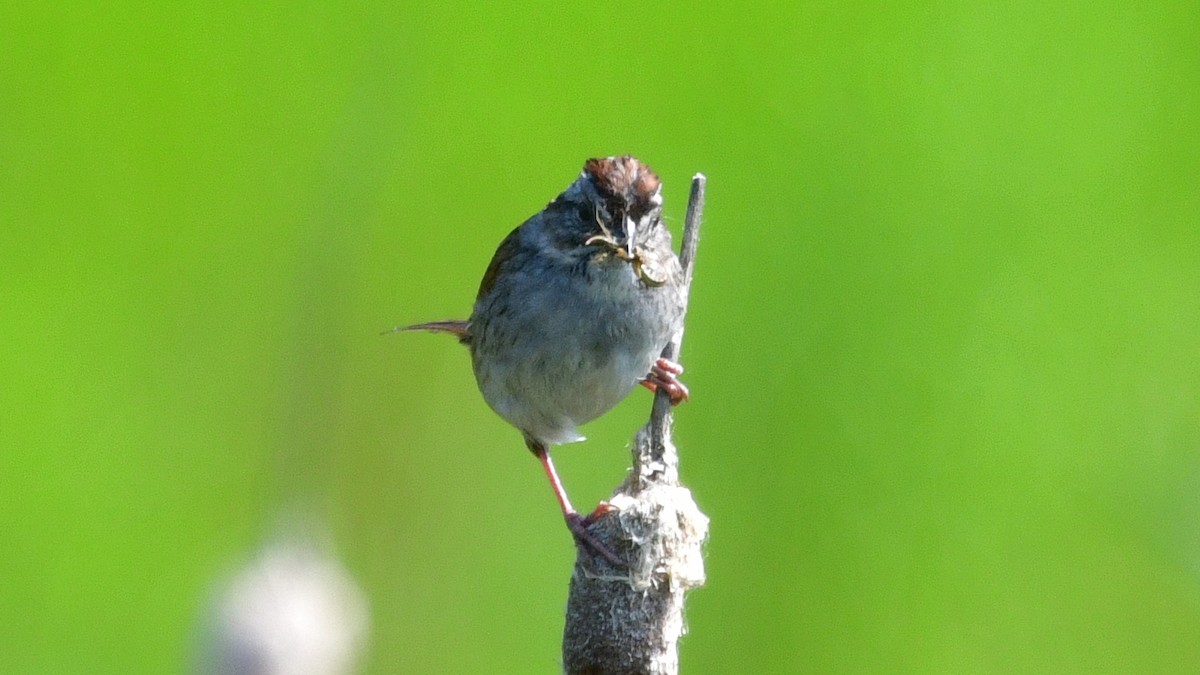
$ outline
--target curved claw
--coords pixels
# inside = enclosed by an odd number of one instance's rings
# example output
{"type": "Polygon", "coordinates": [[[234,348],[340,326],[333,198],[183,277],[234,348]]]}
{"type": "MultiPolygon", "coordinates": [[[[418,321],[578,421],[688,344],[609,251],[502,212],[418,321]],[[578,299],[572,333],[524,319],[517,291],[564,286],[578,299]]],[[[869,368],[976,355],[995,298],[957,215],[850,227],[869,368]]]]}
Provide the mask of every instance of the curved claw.
{"type": "Polygon", "coordinates": [[[629,566],[607,546],[589,532],[588,528],[596,514],[592,514],[585,518],[577,512],[572,512],[565,514],[565,520],[577,543],[591,550],[604,558],[610,563],[619,568],[625,568],[629,566]]]}
{"type": "Polygon", "coordinates": [[[689,389],[676,377],[683,372],[683,367],[679,364],[660,357],[652,367],[648,376],[640,381],[641,385],[652,391],[656,392],[661,388],[667,393],[673,406],[691,399],[689,389]]]}

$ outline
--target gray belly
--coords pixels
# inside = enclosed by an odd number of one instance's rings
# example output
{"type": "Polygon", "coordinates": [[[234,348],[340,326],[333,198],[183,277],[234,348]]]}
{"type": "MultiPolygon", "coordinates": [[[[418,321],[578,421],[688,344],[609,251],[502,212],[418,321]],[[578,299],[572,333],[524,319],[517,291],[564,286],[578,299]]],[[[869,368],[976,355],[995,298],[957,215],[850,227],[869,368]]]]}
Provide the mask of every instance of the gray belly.
{"type": "MultiPolygon", "coordinates": [[[[549,443],[565,443],[583,440],[576,427],[603,415],[623,400],[646,374],[668,340],[673,329],[652,296],[641,292],[631,282],[626,289],[608,283],[605,294],[564,292],[562,288],[541,287],[528,290],[520,307],[511,305],[501,317],[484,311],[484,323],[473,317],[473,366],[483,397],[499,415],[531,437],[549,443]]],[[[629,274],[627,267],[616,272],[629,274]]]]}

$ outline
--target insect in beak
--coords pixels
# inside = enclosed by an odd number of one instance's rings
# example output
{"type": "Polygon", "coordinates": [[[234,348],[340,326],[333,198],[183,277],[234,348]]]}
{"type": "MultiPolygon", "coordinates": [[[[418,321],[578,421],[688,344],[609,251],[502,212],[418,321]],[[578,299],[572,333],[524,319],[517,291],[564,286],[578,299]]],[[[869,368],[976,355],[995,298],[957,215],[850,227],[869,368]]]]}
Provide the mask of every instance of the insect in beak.
{"type": "MultiPolygon", "coordinates": [[[[598,211],[596,211],[595,219],[601,233],[590,237],[584,241],[584,245],[601,244],[612,250],[615,255],[620,259],[630,261],[636,257],[618,243],[611,232],[604,223],[603,219],[599,215],[598,211]]],[[[630,220],[626,216],[626,225],[629,225],[630,220]]],[[[627,241],[631,239],[627,236],[627,241]]]]}
{"type": "Polygon", "coordinates": [[[663,286],[666,282],[666,278],[657,278],[646,269],[644,260],[636,248],[636,223],[630,218],[625,215],[624,224],[626,235],[626,247],[622,247],[616,240],[597,212],[596,221],[602,233],[590,237],[584,241],[584,245],[601,244],[611,249],[615,256],[631,263],[635,273],[642,282],[651,287],[663,286]]]}
{"type": "Polygon", "coordinates": [[[658,287],[666,284],[666,278],[658,278],[652,275],[650,271],[645,267],[644,260],[640,254],[632,257],[632,265],[635,272],[642,282],[651,287],[658,287]]]}

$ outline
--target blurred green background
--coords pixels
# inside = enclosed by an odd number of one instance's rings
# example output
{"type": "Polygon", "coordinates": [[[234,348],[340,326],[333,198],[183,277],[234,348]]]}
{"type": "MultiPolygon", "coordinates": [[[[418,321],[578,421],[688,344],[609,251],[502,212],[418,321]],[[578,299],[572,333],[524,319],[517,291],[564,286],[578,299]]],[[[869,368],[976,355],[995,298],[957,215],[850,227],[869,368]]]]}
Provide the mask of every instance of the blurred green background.
{"type": "MultiPolygon", "coordinates": [[[[496,243],[568,185],[588,156],[636,153],[664,177],[668,217],[678,236],[691,174],[709,175],[709,201],[683,357],[694,398],[677,416],[684,477],[712,520],[707,587],[692,594],[682,655],[685,673],[888,672],[1197,672],[1200,663],[1200,7],[1195,2],[972,3],[789,3],[699,8],[690,3],[496,7],[431,3],[80,3],[0,10],[0,515],[0,671],[15,673],[177,673],[191,657],[197,615],[215,580],[253,555],[284,504],[308,495],[327,519],[341,558],[371,599],[372,637],[363,672],[555,672],[572,546],[536,462],[476,392],[466,353],[448,338],[378,334],[396,323],[465,316],[496,243]]],[[[644,391],[586,430],[591,440],[556,453],[565,482],[581,507],[606,497],[628,466],[627,443],[650,407],[644,391]]]]}

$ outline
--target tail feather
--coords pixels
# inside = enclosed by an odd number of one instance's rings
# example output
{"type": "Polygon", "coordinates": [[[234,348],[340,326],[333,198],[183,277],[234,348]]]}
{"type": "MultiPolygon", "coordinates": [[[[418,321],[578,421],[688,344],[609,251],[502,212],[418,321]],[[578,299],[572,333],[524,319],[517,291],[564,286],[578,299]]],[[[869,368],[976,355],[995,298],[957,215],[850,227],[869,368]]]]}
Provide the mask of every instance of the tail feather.
{"type": "Polygon", "coordinates": [[[468,327],[468,322],[464,320],[442,320],[406,326],[398,326],[389,331],[385,331],[384,334],[388,333],[408,331],[424,331],[438,333],[448,333],[456,336],[459,341],[465,343],[469,340],[468,327]]]}

